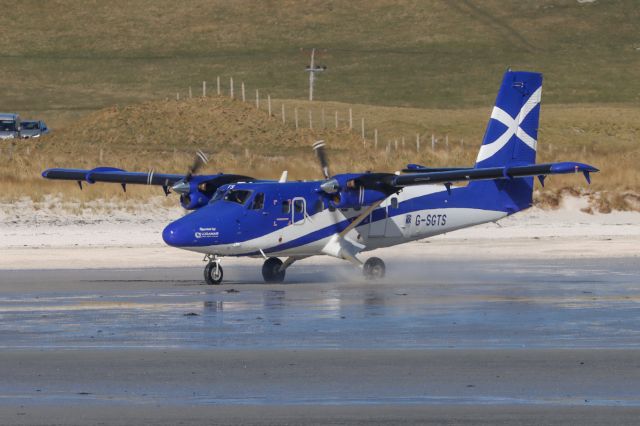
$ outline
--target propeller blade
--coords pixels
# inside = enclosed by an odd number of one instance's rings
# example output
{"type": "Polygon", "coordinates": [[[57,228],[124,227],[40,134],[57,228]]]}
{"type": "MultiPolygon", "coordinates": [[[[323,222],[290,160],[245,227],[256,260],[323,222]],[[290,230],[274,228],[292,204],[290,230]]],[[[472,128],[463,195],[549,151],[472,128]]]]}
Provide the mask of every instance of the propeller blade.
{"type": "Polygon", "coordinates": [[[200,168],[204,165],[208,163],[208,158],[202,151],[198,150],[194,159],[194,161],[190,167],[185,177],[185,182],[189,182],[194,174],[197,173],[200,168]]]}
{"type": "Polygon", "coordinates": [[[325,140],[320,140],[315,142],[312,146],[314,151],[315,151],[319,161],[325,179],[328,179],[330,176],[329,171],[329,167],[325,150],[325,140]]]}

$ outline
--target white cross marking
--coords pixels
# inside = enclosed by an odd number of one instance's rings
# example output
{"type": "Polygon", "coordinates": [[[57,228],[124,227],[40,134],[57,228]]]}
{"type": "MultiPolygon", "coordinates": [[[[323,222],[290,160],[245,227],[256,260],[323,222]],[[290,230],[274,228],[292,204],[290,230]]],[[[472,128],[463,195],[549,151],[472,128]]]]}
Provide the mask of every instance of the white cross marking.
{"type": "Polygon", "coordinates": [[[524,131],[520,126],[529,114],[541,100],[541,87],[536,90],[524,104],[516,117],[512,118],[508,113],[496,106],[494,106],[490,119],[494,119],[505,125],[507,128],[503,134],[490,144],[482,145],[477,158],[476,162],[481,162],[491,157],[506,145],[514,134],[518,139],[536,151],[537,141],[524,131]]]}

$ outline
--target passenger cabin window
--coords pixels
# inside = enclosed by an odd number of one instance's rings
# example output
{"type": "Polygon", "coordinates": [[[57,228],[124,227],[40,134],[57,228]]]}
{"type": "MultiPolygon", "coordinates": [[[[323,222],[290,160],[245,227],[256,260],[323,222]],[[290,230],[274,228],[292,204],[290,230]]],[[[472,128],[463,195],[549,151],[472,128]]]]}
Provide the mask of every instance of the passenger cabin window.
{"type": "Polygon", "coordinates": [[[263,209],[264,205],[264,199],[265,201],[264,193],[257,193],[254,198],[250,208],[254,210],[259,210],[263,209]]]}
{"type": "Polygon", "coordinates": [[[282,213],[288,214],[289,212],[290,214],[290,200],[283,200],[282,203],[282,213]]]}
{"type": "Polygon", "coordinates": [[[303,213],[304,209],[304,200],[298,199],[297,198],[294,202],[294,211],[297,213],[303,213]]]}
{"type": "Polygon", "coordinates": [[[229,190],[224,197],[224,200],[227,201],[236,203],[244,205],[251,195],[251,191],[247,190],[229,190]]]}
{"type": "Polygon", "coordinates": [[[391,202],[390,204],[392,208],[397,209],[398,207],[398,199],[396,197],[392,197],[394,198],[391,198],[391,202]]]}

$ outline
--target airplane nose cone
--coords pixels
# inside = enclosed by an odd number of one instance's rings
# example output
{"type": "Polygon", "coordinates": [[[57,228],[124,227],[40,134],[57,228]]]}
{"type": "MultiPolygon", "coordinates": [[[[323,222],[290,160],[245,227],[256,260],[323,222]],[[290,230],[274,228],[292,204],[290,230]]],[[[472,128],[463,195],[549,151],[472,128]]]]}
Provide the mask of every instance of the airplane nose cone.
{"type": "Polygon", "coordinates": [[[163,239],[167,245],[175,247],[183,247],[187,246],[192,245],[192,241],[194,236],[193,230],[184,229],[186,228],[182,224],[173,222],[166,226],[163,231],[162,236],[163,239]]]}

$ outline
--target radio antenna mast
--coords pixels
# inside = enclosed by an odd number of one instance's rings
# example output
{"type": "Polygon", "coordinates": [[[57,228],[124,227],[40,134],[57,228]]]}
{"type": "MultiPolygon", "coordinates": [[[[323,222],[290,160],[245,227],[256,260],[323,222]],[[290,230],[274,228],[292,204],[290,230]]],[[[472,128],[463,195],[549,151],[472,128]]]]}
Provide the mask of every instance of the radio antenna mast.
{"type": "Polygon", "coordinates": [[[316,49],[312,47],[310,61],[310,65],[305,68],[305,71],[309,72],[309,100],[313,102],[314,86],[316,76],[314,75],[318,72],[322,72],[328,68],[324,65],[315,65],[315,57],[316,49]]]}

